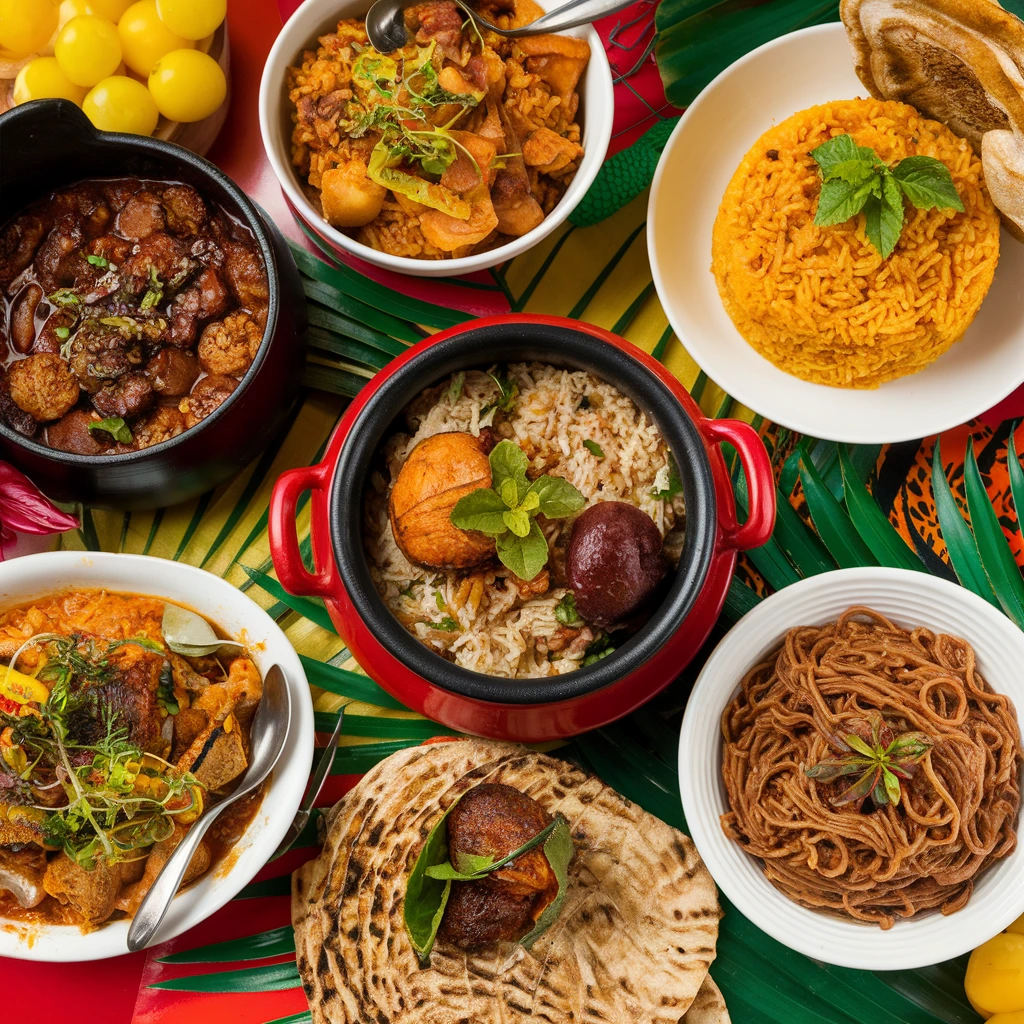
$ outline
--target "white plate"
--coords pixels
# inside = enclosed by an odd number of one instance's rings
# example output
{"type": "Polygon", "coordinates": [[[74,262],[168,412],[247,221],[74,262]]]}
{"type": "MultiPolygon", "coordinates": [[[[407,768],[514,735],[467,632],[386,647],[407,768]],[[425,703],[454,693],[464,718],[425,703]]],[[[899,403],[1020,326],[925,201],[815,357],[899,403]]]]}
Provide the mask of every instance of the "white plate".
{"type": "MultiPolygon", "coordinates": [[[[202,922],[234,897],[262,868],[282,840],[301,801],[306,786],[314,744],[312,704],[301,662],[285,635],[264,610],[225,580],[190,565],[152,557],[105,553],[54,552],[21,557],[0,563],[0,611],[64,589],[91,587],[163,597],[195,609],[233,636],[245,636],[262,675],[275,663],[282,668],[291,694],[292,718],[284,752],[257,814],[228,858],[174,899],[154,939],[158,943],[174,937],[202,922]]],[[[85,935],[78,927],[24,924],[0,918],[0,957],[63,962],[101,959],[127,953],[128,920],[119,920],[85,935]]]]}
{"type": "Polygon", "coordinates": [[[813,436],[852,443],[883,443],[919,438],[959,425],[998,403],[1024,381],[1024,247],[1003,230],[1000,263],[989,294],[965,337],[926,369],[871,390],[840,389],[805,382],[778,369],[745,342],[723,307],[710,266],[713,224],[727,186],[745,154],[766,130],[801,110],[828,101],[868,96],[853,69],[850,49],[842,24],[834,24],[797,31],[759,48],[728,68],[695,100],[674,131],[660,161],[651,192],[648,219],[649,255],[658,295],[678,338],[711,379],[742,403],[779,424],[813,436]]]}
{"type": "Polygon", "coordinates": [[[905,627],[920,625],[965,638],[975,647],[979,669],[994,691],[1008,695],[1018,709],[1024,707],[1024,633],[995,608],[962,587],[923,573],[878,567],[835,571],[808,578],[767,598],[738,622],[716,647],[696,682],[686,708],[679,744],[680,792],[689,833],[717,884],[742,914],[778,941],[812,958],[845,967],[870,970],[907,970],[945,961],[969,951],[996,934],[1024,912],[1024,845],[983,872],[966,907],[948,917],[929,911],[897,922],[889,929],[803,908],[783,895],[763,876],[761,863],[724,834],[719,817],[730,810],[721,776],[721,715],[748,670],[794,626],[831,622],[852,605],[867,605],[905,627]]]}

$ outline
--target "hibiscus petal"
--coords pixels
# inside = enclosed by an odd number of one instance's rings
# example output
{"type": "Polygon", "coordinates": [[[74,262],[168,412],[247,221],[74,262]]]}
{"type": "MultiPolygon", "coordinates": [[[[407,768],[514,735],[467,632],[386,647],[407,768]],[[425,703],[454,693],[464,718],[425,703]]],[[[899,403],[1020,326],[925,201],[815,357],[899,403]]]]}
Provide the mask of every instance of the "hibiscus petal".
{"type": "Polygon", "coordinates": [[[76,528],[80,525],[77,517],[64,512],[51,503],[28,478],[7,463],[0,462],[0,521],[4,530],[32,534],[46,534],[62,532],[76,528]]]}

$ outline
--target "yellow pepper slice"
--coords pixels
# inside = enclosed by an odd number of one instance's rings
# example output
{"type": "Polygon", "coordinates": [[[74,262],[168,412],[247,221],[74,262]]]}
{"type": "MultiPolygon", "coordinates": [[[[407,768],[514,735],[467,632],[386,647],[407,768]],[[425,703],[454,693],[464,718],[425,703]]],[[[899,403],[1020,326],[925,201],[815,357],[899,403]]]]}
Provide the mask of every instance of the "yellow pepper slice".
{"type": "Polygon", "coordinates": [[[22,705],[33,702],[42,704],[47,702],[49,695],[49,690],[45,685],[32,677],[6,666],[0,666],[0,695],[10,700],[22,705]]]}

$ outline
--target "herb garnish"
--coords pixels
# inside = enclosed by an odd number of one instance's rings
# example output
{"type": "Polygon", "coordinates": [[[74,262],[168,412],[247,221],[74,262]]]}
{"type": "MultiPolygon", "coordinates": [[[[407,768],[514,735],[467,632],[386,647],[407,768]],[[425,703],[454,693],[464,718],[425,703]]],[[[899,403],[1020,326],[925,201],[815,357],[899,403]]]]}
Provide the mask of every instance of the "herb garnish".
{"type": "Polygon", "coordinates": [[[63,341],[67,340],[70,334],[70,329],[66,327],[57,327],[54,332],[56,337],[60,340],[63,341]]]}
{"type": "Polygon", "coordinates": [[[481,409],[479,422],[481,426],[491,426],[496,412],[501,411],[506,413],[511,412],[519,392],[518,384],[506,377],[488,373],[498,389],[498,397],[494,402],[485,404],[481,409]]]}
{"type": "Polygon", "coordinates": [[[450,384],[445,393],[449,400],[450,404],[455,404],[461,397],[463,393],[466,374],[463,370],[455,374],[450,384]]]}
{"type": "Polygon", "coordinates": [[[570,627],[582,624],[583,621],[578,613],[573,592],[571,591],[564,595],[555,608],[555,616],[557,621],[562,624],[570,627]]]}
{"type": "Polygon", "coordinates": [[[503,564],[522,580],[532,580],[548,561],[548,543],[535,518],[539,513],[550,519],[563,519],[584,506],[586,500],[576,488],[563,478],[545,475],[530,483],[526,475],[529,460],[523,451],[511,441],[503,440],[491,452],[489,458],[493,486],[475,490],[458,501],[450,514],[450,520],[458,529],[479,531],[495,538],[498,557],[503,564]]]}
{"type": "Polygon", "coordinates": [[[139,307],[141,311],[145,311],[155,308],[163,298],[164,290],[155,265],[150,265],[149,270],[149,284],[146,292],[142,299],[139,307]]]}
{"type": "Polygon", "coordinates": [[[845,134],[833,138],[810,152],[822,172],[822,186],[814,225],[829,226],[845,222],[864,210],[867,239],[883,258],[889,258],[897,243],[905,220],[904,195],[915,206],[922,209],[941,208],[964,212],[964,207],[948,169],[940,160],[925,156],[910,156],[889,168],[870,147],[858,146],[850,135],[845,134]]]}
{"type": "Polygon", "coordinates": [[[98,255],[88,255],[86,258],[88,263],[93,266],[103,269],[109,268],[110,264],[106,258],[98,255]]]}
{"type": "Polygon", "coordinates": [[[81,298],[75,291],[69,288],[63,288],[55,291],[47,296],[47,301],[54,305],[62,307],[77,305],[81,304],[81,298]]]}
{"type": "Polygon", "coordinates": [[[830,800],[832,806],[859,805],[870,796],[875,807],[880,808],[889,803],[897,806],[901,797],[901,780],[912,780],[919,763],[933,746],[933,741],[923,732],[911,731],[895,735],[891,726],[877,710],[870,710],[866,718],[847,719],[843,723],[844,733],[830,736],[828,741],[842,756],[824,760],[804,771],[807,776],[821,783],[828,783],[850,776],[858,776],[852,784],[830,800]]]}
{"type": "Polygon", "coordinates": [[[583,668],[592,665],[613,653],[616,648],[612,641],[610,636],[604,635],[590,643],[585,650],[582,664],[583,668]]]}
{"type": "Polygon", "coordinates": [[[450,615],[446,615],[439,621],[427,623],[434,629],[443,632],[454,632],[461,631],[461,626],[459,622],[450,615]]]}
{"type": "Polygon", "coordinates": [[[558,881],[558,890],[554,899],[545,907],[532,930],[519,941],[527,950],[556,919],[564,900],[568,877],[568,868],[575,852],[568,821],[558,812],[549,825],[521,847],[497,861],[490,857],[472,856],[459,858],[459,863],[453,866],[448,858],[447,819],[458,800],[448,808],[429,834],[409,876],[403,904],[403,915],[408,934],[422,966],[426,967],[443,917],[453,881],[473,882],[485,879],[488,875],[540,845],[558,881]]]}
{"type": "Polygon", "coordinates": [[[128,444],[133,442],[133,434],[122,417],[110,417],[99,421],[89,423],[87,428],[91,431],[106,431],[117,441],[128,444]]]}
{"type": "Polygon", "coordinates": [[[669,501],[682,491],[682,484],[674,458],[670,456],[667,464],[660,469],[655,477],[654,486],[651,492],[651,496],[664,501],[669,501]]]}
{"type": "Polygon", "coordinates": [[[594,441],[590,439],[586,439],[582,442],[585,448],[600,461],[604,459],[605,455],[602,448],[594,441]]]}

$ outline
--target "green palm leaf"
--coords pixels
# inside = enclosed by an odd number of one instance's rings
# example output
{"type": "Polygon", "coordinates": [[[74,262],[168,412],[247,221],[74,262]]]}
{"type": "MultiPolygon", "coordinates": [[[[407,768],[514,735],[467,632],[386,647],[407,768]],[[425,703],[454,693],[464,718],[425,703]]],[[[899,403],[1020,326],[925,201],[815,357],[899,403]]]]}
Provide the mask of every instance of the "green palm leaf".
{"type": "Polygon", "coordinates": [[[312,1024],[312,1016],[309,1011],[305,1011],[279,1018],[266,1022],[266,1024],[312,1024]]]}
{"type": "Polygon", "coordinates": [[[836,563],[816,533],[808,528],[782,492],[776,488],[776,521],[773,538],[804,577],[818,574],[836,569],[836,563]]]}
{"type": "Polygon", "coordinates": [[[931,470],[931,481],[938,523],[945,543],[950,562],[961,584],[996,607],[1000,607],[983,567],[975,538],[959,511],[950,489],[941,455],[941,442],[937,437],[933,456],[931,470]]]}
{"type": "Polygon", "coordinates": [[[241,566],[251,580],[287,607],[325,629],[336,634],[337,632],[322,601],[292,596],[282,587],[280,583],[265,573],[246,566],[241,566]]]}
{"type": "Polygon", "coordinates": [[[237,900],[284,896],[289,895],[291,891],[291,878],[288,873],[277,877],[256,882],[250,883],[243,888],[233,899],[237,900]]]}
{"type": "Polygon", "coordinates": [[[295,952],[295,940],[293,928],[289,925],[250,936],[207,945],[157,958],[158,962],[166,964],[219,963],[269,958],[295,952]]]}
{"type": "MultiPolygon", "coordinates": [[[[346,713],[344,727],[345,734],[353,736],[383,738],[399,740],[405,739],[421,741],[439,736],[454,736],[459,734],[427,719],[421,718],[411,719],[387,718],[376,716],[362,716],[346,713]]],[[[332,732],[337,719],[337,712],[314,712],[315,729],[320,732],[332,732]]]]}
{"type": "Polygon", "coordinates": [[[839,461],[844,487],[844,496],[850,519],[859,535],[881,564],[891,567],[926,572],[924,565],[899,535],[857,476],[856,470],[844,445],[839,450],[839,461]]]}
{"type": "Polygon", "coordinates": [[[878,561],[858,533],[846,512],[824,483],[810,458],[804,457],[800,463],[800,477],[812,522],[825,545],[840,567],[845,568],[879,565],[878,561]]]}
{"type": "Polygon", "coordinates": [[[734,577],[730,583],[723,608],[723,615],[734,621],[738,620],[760,603],[761,598],[750,588],[734,577]]]}
{"type": "Polygon", "coordinates": [[[1019,568],[1006,540],[977,466],[972,438],[968,446],[964,467],[965,488],[971,523],[984,571],[1003,610],[1019,627],[1024,628],[1024,582],[1019,568]]]}
{"type": "Polygon", "coordinates": [[[335,754],[332,767],[332,774],[364,774],[386,757],[400,750],[419,745],[422,741],[418,739],[407,739],[405,740],[389,740],[376,743],[339,747],[335,754]]]}
{"type": "Polygon", "coordinates": [[[403,704],[394,698],[372,680],[358,673],[320,662],[305,656],[300,656],[308,681],[311,685],[350,699],[384,708],[399,710],[407,710],[403,704]]]}
{"type": "Polygon", "coordinates": [[[296,962],[291,960],[284,963],[168,979],[150,984],[148,988],[177,991],[209,993],[233,993],[279,991],[297,987],[301,984],[296,962]]]}

